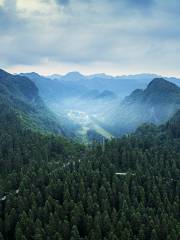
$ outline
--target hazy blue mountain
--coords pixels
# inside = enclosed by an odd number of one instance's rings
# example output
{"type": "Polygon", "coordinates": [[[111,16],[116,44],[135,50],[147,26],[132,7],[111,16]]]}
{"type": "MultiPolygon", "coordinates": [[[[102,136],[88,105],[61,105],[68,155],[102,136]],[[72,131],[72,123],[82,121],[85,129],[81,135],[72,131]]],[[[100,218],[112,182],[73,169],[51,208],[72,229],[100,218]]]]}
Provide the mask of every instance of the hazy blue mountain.
{"type": "Polygon", "coordinates": [[[16,98],[26,101],[30,101],[30,103],[34,102],[32,103],[38,102],[39,98],[38,93],[38,89],[32,81],[25,77],[21,77],[16,75],[12,75],[2,70],[0,70],[0,79],[1,91],[1,95],[3,95],[10,99],[15,98],[16,98]]]}
{"type": "Polygon", "coordinates": [[[155,78],[157,78],[162,77],[160,75],[148,73],[141,73],[139,74],[125,75],[119,76],[118,78],[126,79],[130,79],[143,80],[148,80],[148,81],[153,79],[155,78]]]}
{"type": "Polygon", "coordinates": [[[107,79],[112,79],[113,77],[113,76],[105,74],[106,73],[96,73],[98,74],[94,74],[86,76],[88,79],[92,79],[98,77],[98,78],[107,79]]]}
{"type": "Polygon", "coordinates": [[[49,75],[48,78],[55,80],[55,79],[57,80],[68,81],[73,82],[71,81],[75,81],[79,82],[78,81],[86,79],[86,78],[87,77],[82,74],[76,71],[72,72],[68,72],[68,73],[64,75],[56,74],[49,75]]]}
{"type": "Polygon", "coordinates": [[[48,75],[45,77],[52,79],[52,80],[57,79],[59,79],[63,76],[59,74],[51,74],[53,75],[48,75]]]}
{"type": "Polygon", "coordinates": [[[165,122],[172,117],[175,112],[180,108],[180,88],[176,85],[162,78],[155,78],[149,83],[147,87],[143,90],[138,89],[132,92],[129,96],[124,99],[119,107],[114,109],[111,113],[108,121],[111,122],[113,127],[118,129],[119,133],[123,133],[134,130],[138,126],[146,122],[151,123],[160,124],[165,122]]]}
{"type": "Polygon", "coordinates": [[[126,101],[141,103],[145,103],[153,105],[156,104],[176,103],[177,100],[179,104],[180,94],[180,88],[176,85],[162,78],[155,78],[154,80],[150,82],[145,90],[140,90],[140,89],[133,91],[133,93],[131,95],[126,98],[126,101]]]}
{"type": "Polygon", "coordinates": [[[82,95],[82,93],[87,91],[87,89],[83,86],[79,84],[69,80],[67,81],[63,79],[56,78],[52,79],[47,77],[42,76],[36,73],[22,73],[21,75],[25,76],[29,78],[36,84],[39,89],[40,94],[46,102],[50,102],[59,101],[65,98],[70,97],[78,96],[82,95]]]}
{"type": "MultiPolygon", "coordinates": [[[[70,82],[72,85],[72,82],[78,85],[86,87],[87,89],[92,90],[96,89],[100,91],[108,90],[113,92],[117,95],[123,98],[128,95],[135,89],[144,89],[147,85],[152,79],[161,77],[160,75],[154,74],[145,73],[132,75],[114,76],[107,75],[103,73],[90,75],[86,76],[78,72],[71,72],[63,76],[61,75],[54,75],[48,77],[52,79],[58,80],[61,82],[70,82]]],[[[171,78],[165,77],[165,79],[170,81],[180,86],[180,80],[176,78],[171,78]]]]}
{"type": "Polygon", "coordinates": [[[85,80],[87,78],[85,76],[78,72],[70,72],[65,75],[61,77],[61,80],[74,82],[75,81],[85,80]]]}
{"type": "Polygon", "coordinates": [[[91,90],[81,96],[81,98],[88,100],[100,100],[107,101],[117,99],[117,95],[113,92],[108,90],[105,90],[101,92],[95,89],[93,90],[91,90]]]}
{"type": "Polygon", "coordinates": [[[105,100],[114,100],[118,98],[117,95],[113,92],[108,90],[104,90],[104,91],[100,93],[97,97],[98,99],[105,100]]]}
{"type": "MultiPolygon", "coordinates": [[[[154,78],[158,78],[160,75],[152,74],[141,74],[131,75],[117,76],[115,77],[101,73],[102,74],[97,74],[86,76],[78,72],[71,72],[64,75],[59,75],[57,74],[46,77],[33,73],[26,73],[22,75],[27,76],[36,83],[42,95],[50,100],[51,99],[56,99],[63,98],[67,96],[69,97],[74,96],[79,96],[87,93],[91,90],[97,90],[101,92],[104,91],[112,91],[122,99],[130,94],[133,90],[138,89],[144,89],[150,81],[154,78]]],[[[180,86],[180,80],[175,78],[164,78],[166,79],[180,86]]]]}

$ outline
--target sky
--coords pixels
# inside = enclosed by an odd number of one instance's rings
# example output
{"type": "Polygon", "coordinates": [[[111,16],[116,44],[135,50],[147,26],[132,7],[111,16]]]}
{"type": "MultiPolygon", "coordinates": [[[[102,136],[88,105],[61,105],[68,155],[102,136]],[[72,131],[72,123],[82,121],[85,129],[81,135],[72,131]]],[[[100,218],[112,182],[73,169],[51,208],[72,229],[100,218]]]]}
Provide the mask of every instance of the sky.
{"type": "Polygon", "coordinates": [[[138,73],[155,73],[163,75],[180,77],[180,69],[179,65],[180,61],[180,0],[0,0],[0,67],[11,72],[30,72],[35,71],[45,75],[56,73],[62,74],[71,71],[79,71],[85,74],[99,73],[102,72],[113,75],[131,74],[138,73]]]}

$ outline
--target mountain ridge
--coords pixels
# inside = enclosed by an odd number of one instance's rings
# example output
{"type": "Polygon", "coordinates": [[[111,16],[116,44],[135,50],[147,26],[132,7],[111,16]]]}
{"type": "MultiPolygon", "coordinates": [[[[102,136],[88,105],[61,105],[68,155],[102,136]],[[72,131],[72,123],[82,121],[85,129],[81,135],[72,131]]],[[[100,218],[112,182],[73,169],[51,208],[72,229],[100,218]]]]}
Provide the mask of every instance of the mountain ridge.
{"type": "Polygon", "coordinates": [[[133,97],[136,102],[136,99],[134,98],[135,92],[137,97],[137,102],[140,101],[142,101],[151,104],[158,102],[158,104],[161,103],[168,103],[177,101],[179,104],[180,100],[180,88],[176,85],[175,84],[168,81],[163,78],[155,78],[150,82],[144,90],[141,90],[143,89],[133,91],[132,95],[130,94],[129,98],[133,97]]]}
{"type": "Polygon", "coordinates": [[[126,132],[133,131],[139,126],[144,123],[153,123],[158,125],[164,123],[170,119],[180,108],[180,88],[176,85],[162,78],[155,78],[149,83],[145,89],[137,89],[135,90],[121,102],[121,104],[114,109],[110,114],[108,122],[111,122],[114,129],[118,129],[119,135],[126,132]]]}
{"type": "Polygon", "coordinates": [[[54,116],[48,109],[39,95],[39,91],[35,83],[25,76],[13,75],[3,70],[0,70],[0,94],[1,104],[3,104],[18,116],[21,120],[25,128],[26,127],[31,128],[35,130],[44,131],[48,131],[61,134],[64,132],[61,127],[58,123],[54,116]]]}

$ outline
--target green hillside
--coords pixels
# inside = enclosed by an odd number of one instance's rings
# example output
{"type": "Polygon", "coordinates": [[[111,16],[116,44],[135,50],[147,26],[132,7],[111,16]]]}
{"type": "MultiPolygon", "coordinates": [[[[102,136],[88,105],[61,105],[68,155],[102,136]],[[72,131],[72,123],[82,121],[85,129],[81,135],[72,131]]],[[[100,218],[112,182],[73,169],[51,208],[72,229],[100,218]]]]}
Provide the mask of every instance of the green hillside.
{"type": "Polygon", "coordinates": [[[26,77],[21,76],[17,75],[12,75],[0,69],[0,104],[4,104],[6,106],[10,108],[14,111],[26,128],[31,128],[31,129],[63,134],[63,131],[55,117],[47,108],[39,96],[39,92],[38,89],[34,83],[26,77]]]}
{"type": "Polygon", "coordinates": [[[165,125],[158,128],[153,125],[145,125],[139,128],[135,134],[106,142],[104,147],[98,144],[87,147],[73,143],[61,137],[43,134],[22,128],[21,122],[17,116],[11,109],[1,108],[0,121],[0,230],[0,239],[22,240],[37,239],[52,239],[56,240],[63,239],[121,239],[125,240],[130,239],[167,239],[178,240],[180,232],[180,217],[179,213],[180,199],[180,183],[179,179],[180,173],[180,153],[179,138],[174,136],[172,125],[165,125]]]}

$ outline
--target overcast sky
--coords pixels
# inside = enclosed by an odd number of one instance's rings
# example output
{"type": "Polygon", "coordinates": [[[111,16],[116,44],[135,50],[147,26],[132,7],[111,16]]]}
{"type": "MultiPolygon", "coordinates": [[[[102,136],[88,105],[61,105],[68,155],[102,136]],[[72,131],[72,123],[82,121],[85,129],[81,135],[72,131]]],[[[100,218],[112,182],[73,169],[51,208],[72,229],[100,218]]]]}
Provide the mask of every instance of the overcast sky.
{"type": "Polygon", "coordinates": [[[36,71],[44,74],[59,73],[63,73],[76,70],[86,74],[92,73],[103,72],[114,75],[128,74],[146,72],[156,73],[164,75],[180,76],[180,0],[0,0],[0,67],[12,72],[36,71]]]}

